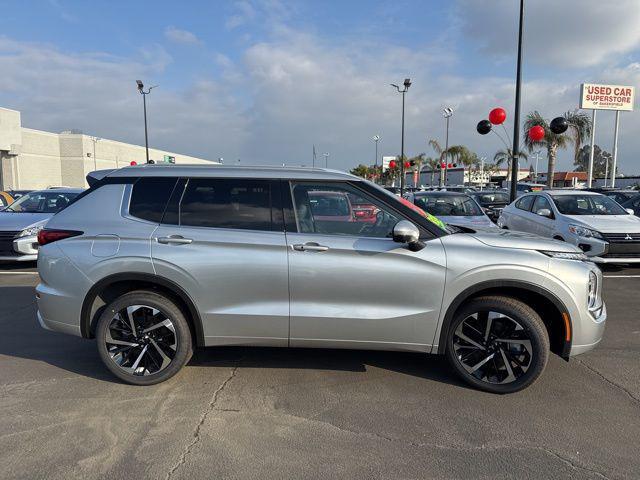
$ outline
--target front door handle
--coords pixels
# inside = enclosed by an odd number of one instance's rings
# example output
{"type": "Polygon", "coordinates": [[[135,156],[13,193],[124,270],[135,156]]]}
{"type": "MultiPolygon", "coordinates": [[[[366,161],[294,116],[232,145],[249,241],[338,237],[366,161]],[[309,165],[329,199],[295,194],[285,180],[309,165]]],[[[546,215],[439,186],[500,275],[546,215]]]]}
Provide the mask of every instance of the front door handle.
{"type": "Polygon", "coordinates": [[[297,251],[316,251],[321,252],[329,250],[328,246],[321,245],[315,242],[308,242],[304,244],[296,244],[292,245],[293,249],[297,251]]]}
{"type": "Polygon", "coordinates": [[[156,238],[156,241],[161,244],[172,245],[180,245],[191,244],[193,240],[189,238],[185,238],[180,235],[170,235],[166,237],[160,237],[156,238]]]}

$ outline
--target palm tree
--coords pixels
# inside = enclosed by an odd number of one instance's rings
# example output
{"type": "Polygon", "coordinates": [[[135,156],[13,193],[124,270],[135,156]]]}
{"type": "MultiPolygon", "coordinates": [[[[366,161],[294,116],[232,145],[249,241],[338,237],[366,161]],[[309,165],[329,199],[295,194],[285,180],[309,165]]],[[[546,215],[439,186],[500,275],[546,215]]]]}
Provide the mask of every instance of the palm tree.
{"type": "Polygon", "coordinates": [[[455,163],[461,163],[465,169],[468,168],[468,173],[467,177],[471,183],[471,167],[479,162],[477,154],[469,150],[466,146],[462,145],[456,145],[449,147],[448,152],[449,156],[453,159],[455,163]]]}
{"type": "Polygon", "coordinates": [[[568,111],[563,115],[569,124],[569,128],[568,133],[572,138],[574,142],[574,162],[577,161],[582,144],[591,136],[592,130],[592,125],[591,118],[586,114],[582,112],[568,111]]]}
{"type": "Polygon", "coordinates": [[[441,163],[439,159],[431,157],[427,157],[424,163],[429,167],[430,171],[430,186],[433,186],[435,171],[440,168],[441,163]]]}
{"type": "MultiPolygon", "coordinates": [[[[507,162],[507,180],[510,180],[511,174],[511,168],[512,164],[511,160],[513,157],[513,153],[511,149],[503,149],[496,152],[494,156],[494,163],[496,167],[500,167],[503,163],[507,162]]],[[[518,151],[518,158],[523,160],[528,161],[528,155],[522,151],[518,151]]]]}
{"type": "Polygon", "coordinates": [[[420,180],[420,175],[422,166],[424,162],[425,157],[426,153],[421,153],[409,159],[410,162],[413,162],[413,171],[418,173],[417,181],[415,183],[414,187],[417,187],[417,184],[420,180]]]}
{"type": "Polygon", "coordinates": [[[352,169],[351,169],[350,173],[357,176],[367,179],[371,172],[370,171],[370,167],[366,167],[368,166],[361,164],[356,167],[352,169]]]}
{"type": "Polygon", "coordinates": [[[547,179],[547,185],[552,188],[555,169],[557,154],[559,148],[566,148],[572,138],[566,134],[556,134],[551,131],[547,120],[537,111],[529,113],[525,122],[523,136],[524,144],[530,152],[539,147],[546,147],[548,160],[547,179]],[[545,134],[544,138],[536,143],[530,139],[528,133],[531,128],[538,125],[544,128],[545,134]]]}

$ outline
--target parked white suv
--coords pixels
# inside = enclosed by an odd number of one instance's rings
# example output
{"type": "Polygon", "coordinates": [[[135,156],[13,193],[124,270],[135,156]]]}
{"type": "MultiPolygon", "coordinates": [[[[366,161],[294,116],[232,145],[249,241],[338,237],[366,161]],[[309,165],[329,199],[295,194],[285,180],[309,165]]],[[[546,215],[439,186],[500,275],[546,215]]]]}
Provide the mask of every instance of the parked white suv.
{"type": "Polygon", "coordinates": [[[613,200],[599,193],[574,190],[551,190],[526,194],[504,208],[497,223],[500,228],[531,233],[567,242],[577,246],[594,262],[603,263],[640,263],[640,219],[634,215],[632,210],[626,210],[613,200]]]}

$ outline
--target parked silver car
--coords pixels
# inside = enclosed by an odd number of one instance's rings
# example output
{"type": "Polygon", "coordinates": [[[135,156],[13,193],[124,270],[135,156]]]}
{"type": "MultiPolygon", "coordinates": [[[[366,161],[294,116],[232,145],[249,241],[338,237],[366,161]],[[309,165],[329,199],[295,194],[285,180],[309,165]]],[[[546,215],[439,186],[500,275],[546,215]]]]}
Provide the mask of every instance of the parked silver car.
{"type": "Polygon", "coordinates": [[[503,209],[497,225],[501,228],[531,233],[564,241],[577,246],[594,262],[603,263],[640,263],[640,218],[633,215],[633,211],[627,211],[615,201],[602,194],[587,191],[569,190],[549,190],[525,195],[503,209]]]}
{"type": "Polygon", "coordinates": [[[607,313],[601,298],[602,273],[574,245],[498,230],[494,233],[458,233],[410,203],[359,177],[321,169],[211,166],[148,166],[114,170],[93,184],[89,192],[53,218],[39,236],[41,246],[38,267],[41,281],[36,290],[39,323],[45,328],[97,340],[98,351],[107,368],[123,381],[147,386],[170,378],[191,358],[193,346],[248,345],[399,350],[446,355],[454,369],[467,383],[491,392],[505,393],[520,390],[534,382],[545,368],[550,350],[565,359],[592,349],[602,338],[607,313]],[[346,194],[351,202],[376,206],[374,222],[315,209],[310,200],[321,194],[346,194]]]}
{"type": "Polygon", "coordinates": [[[38,253],[37,234],[54,214],[64,208],[81,193],[83,189],[75,189],[66,188],[52,190],[32,191],[21,196],[15,201],[0,212],[0,261],[36,261],[38,253]]]}
{"type": "Polygon", "coordinates": [[[413,192],[405,195],[406,199],[430,214],[435,216],[448,224],[476,229],[493,229],[497,227],[487,215],[474,198],[467,194],[445,191],[429,191],[425,192],[413,192]]]}

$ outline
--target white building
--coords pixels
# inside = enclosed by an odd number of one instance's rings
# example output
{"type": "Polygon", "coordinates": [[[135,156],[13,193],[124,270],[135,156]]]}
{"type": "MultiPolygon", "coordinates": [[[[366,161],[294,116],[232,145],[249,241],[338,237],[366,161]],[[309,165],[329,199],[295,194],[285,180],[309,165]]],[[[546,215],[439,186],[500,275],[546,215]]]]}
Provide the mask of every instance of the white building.
{"type": "MultiPolygon", "coordinates": [[[[26,128],[21,125],[21,115],[19,111],[0,108],[0,190],[40,189],[52,186],[86,187],[86,176],[90,171],[128,166],[133,161],[141,164],[146,162],[145,147],[91,136],[74,131],[53,133],[26,128]]],[[[161,162],[171,157],[178,164],[193,164],[216,163],[203,159],[150,148],[149,153],[151,159],[161,162]]]]}
{"type": "MultiPolygon", "coordinates": [[[[488,171],[490,170],[471,169],[460,167],[456,167],[447,169],[446,178],[447,185],[486,185],[490,182],[499,184],[508,180],[507,176],[509,172],[507,168],[488,171]]],[[[430,167],[423,167],[419,179],[419,185],[430,186],[432,177],[430,167]]],[[[531,171],[527,168],[521,168],[518,172],[518,179],[519,181],[528,176],[531,171]]],[[[440,173],[440,169],[436,169],[433,173],[433,185],[439,185],[440,173]]],[[[413,184],[413,175],[408,175],[407,180],[408,184],[413,184]]]]}

